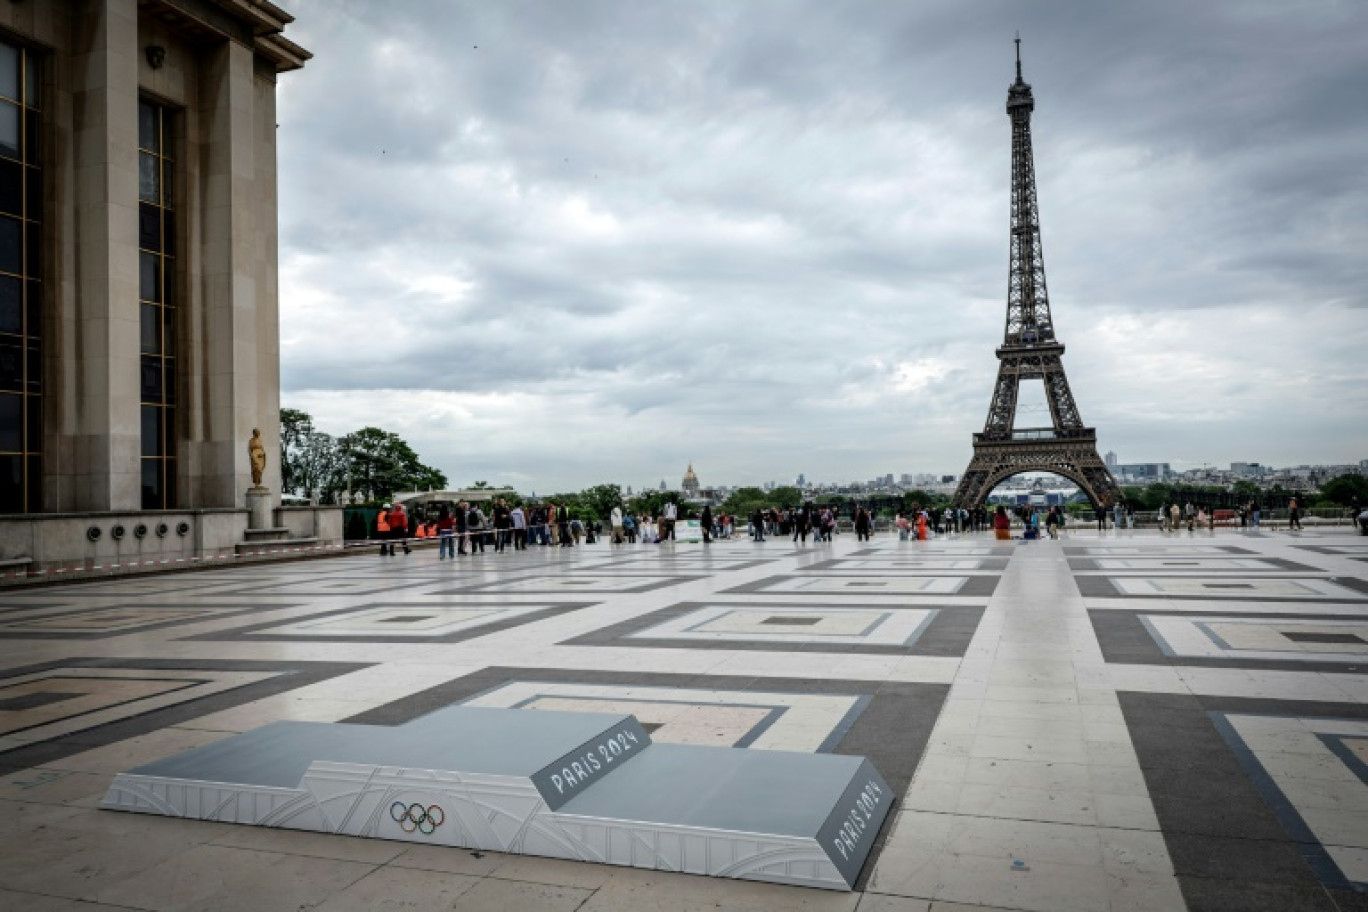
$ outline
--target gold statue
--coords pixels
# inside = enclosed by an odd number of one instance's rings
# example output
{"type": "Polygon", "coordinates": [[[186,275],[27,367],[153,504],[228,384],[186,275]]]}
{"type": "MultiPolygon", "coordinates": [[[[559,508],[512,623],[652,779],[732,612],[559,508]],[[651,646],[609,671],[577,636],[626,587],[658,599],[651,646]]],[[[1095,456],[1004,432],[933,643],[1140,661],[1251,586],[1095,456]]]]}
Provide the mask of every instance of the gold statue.
{"type": "Polygon", "coordinates": [[[248,449],[251,466],[251,471],[253,486],[262,486],[262,479],[266,463],[266,453],[260,437],[259,429],[254,428],[248,444],[248,449]]]}

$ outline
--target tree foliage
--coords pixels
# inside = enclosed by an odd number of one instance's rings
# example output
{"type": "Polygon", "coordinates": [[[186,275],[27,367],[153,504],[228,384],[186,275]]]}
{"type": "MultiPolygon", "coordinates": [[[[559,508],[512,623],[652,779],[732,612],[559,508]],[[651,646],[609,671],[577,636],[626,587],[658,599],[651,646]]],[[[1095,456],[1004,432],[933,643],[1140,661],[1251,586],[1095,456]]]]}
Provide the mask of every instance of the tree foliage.
{"type": "Polygon", "coordinates": [[[677,514],[680,519],[688,518],[693,515],[693,511],[683,500],[681,493],[676,491],[644,491],[631,500],[630,507],[633,512],[653,516],[661,516],[665,503],[674,503],[677,508],[677,514]]]}
{"type": "Polygon", "coordinates": [[[326,501],[332,501],[343,482],[343,457],[335,438],[314,428],[312,418],[307,413],[293,409],[281,409],[281,463],[283,492],[309,496],[316,492],[326,501]]]}
{"type": "Polygon", "coordinates": [[[1353,502],[1356,496],[1360,504],[1368,503],[1368,478],[1358,473],[1350,473],[1335,477],[1321,485],[1320,490],[1321,499],[1336,504],[1347,506],[1353,502]]]}
{"type": "Polygon", "coordinates": [[[382,499],[401,491],[417,491],[446,488],[447,477],[438,470],[423,464],[410,446],[396,434],[374,427],[366,427],[349,435],[346,450],[346,472],[353,490],[361,491],[369,500],[382,499]]]}
{"type": "Polygon", "coordinates": [[[369,500],[384,499],[397,492],[445,488],[447,480],[443,472],[423,464],[411,447],[396,434],[368,426],[340,440],[317,430],[310,415],[300,410],[285,408],[281,410],[281,449],[282,485],[284,491],[308,496],[316,490],[324,503],[336,503],[340,494],[349,488],[369,500]]]}
{"type": "Polygon", "coordinates": [[[758,487],[742,487],[734,490],[723,502],[720,507],[720,511],[742,517],[748,517],[755,510],[769,507],[774,503],[764,490],[758,487]]]}
{"type": "Polygon", "coordinates": [[[612,509],[623,504],[623,495],[620,485],[606,483],[589,487],[578,494],[578,508],[585,514],[579,518],[597,520],[605,522],[609,520],[612,509]]]}

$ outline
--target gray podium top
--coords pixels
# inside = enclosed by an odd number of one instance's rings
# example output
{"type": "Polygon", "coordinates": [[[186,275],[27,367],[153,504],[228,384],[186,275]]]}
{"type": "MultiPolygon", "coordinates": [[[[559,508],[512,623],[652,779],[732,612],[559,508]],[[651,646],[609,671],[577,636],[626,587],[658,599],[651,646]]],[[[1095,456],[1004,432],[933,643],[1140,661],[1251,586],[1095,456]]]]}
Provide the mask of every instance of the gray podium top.
{"type": "Polygon", "coordinates": [[[630,763],[624,765],[611,776],[611,787],[590,789],[561,806],[559,813],[715,829],[812,837],[825,822],[864,761],[863,757],[656,743],[630,763]]]}
{"type": "Polygon", "coordinates": [[[620,714],[544,711],[529,714],[494,708],[451,706],[394,727],[307,722],[279,722],[130,770],[131,774],[270,787],[297,788],[311,763],[318,761],[527,777],[632,716],[620,714]]]}

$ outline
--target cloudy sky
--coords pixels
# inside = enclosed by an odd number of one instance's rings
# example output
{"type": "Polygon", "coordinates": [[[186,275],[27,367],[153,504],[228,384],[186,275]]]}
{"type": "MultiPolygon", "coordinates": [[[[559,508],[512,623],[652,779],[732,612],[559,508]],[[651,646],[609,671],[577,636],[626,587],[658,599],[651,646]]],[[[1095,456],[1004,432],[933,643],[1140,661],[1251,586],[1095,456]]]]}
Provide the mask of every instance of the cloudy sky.
{"type": "Polygon", "coordinates": [[[1004,107],[1017,28],[1036,105],[1033,126],[1045,259],[1054,320],[1081,415],[1123,462],[1294,464],[1368,459],[1368,6],[1357,0],[1155,0],[1133,3],[924,0],[652,2],[648,0],[290,0],[291,35],[317,56],[280,82],[282,404],[308,411],[331,434],[373,424],[399,433],[456,485],[484,480],[547,493],[600,483],[676,483],[691,459],[704,484],[858,480],[889,472],[962,473],[986,414],[1005,316],[1010,130],[1004,107]]]}

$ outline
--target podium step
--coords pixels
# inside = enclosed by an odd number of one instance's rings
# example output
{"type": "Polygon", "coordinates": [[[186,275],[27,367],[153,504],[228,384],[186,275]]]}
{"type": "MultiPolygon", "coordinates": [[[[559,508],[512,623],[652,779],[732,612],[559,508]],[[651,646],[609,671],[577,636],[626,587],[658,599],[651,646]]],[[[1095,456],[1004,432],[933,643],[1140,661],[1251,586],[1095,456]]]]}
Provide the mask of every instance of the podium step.
{"type": "Polygon", "coordinates": [[[846,890],[854,885],[892,804],[892,792],[869,761],[858,757],[654,743],[633,715],[540,711],[454,706],[395,727],[282,721],[117,775],[100,806],[107,809],[444,845],[846,890]]]}

